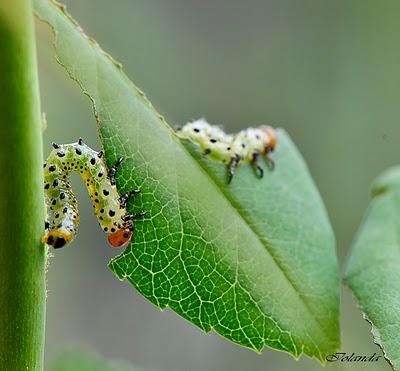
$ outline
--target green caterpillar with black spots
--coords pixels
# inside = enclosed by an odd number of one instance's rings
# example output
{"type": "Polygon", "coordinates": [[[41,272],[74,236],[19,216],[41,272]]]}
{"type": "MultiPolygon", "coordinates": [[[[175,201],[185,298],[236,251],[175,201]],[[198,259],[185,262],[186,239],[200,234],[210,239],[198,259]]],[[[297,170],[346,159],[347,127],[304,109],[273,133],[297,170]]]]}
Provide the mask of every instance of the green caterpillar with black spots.
{"type": "Polygon", "coordinates": [[[54,148],[48,157],[44,165],[44,186],[47,211],[46,232],[42,239],[43,242],[56,248],[60,248],[71,242],[75,238],[79,222],[79,218],[77,201],[72,191],[69,176],[70,172],[75,171],[81,175],[88,191],[94,207],[96,216],[101,227],[108,235],[108,241],[111,246],[117,248],[127,244],[131,239],[134,232],[134,219],[144,216],[144,212],[132,215],[127,212],[126,207],[129,197],[139,192],[139,190],[133,190],[124,195],[119,194],[115,184],[115,177],[116,171],[123,158],[118,160],[109,170],[104,160],[103,152],[96,152],[80,140],[76,143],[61,145],[53,143],[54,148]]]}
{"type": "Polygon", "coordinates": [[[270,169],[274,169],[275,164],[270,155],[275,149],[277,144],[277,138],[275,130],[271,127],[265,125],[254,128],[251,127],[243,130],[236,134],[226,134],[220,127],[210,124],[203,119],[199,119],[186,124],[181,128],[177,130],[177,135],[183,139],[189,139],[203,150],[203,153],[211,159],[227,164],[228,170],[228,184],[232,179],[236,169],[239,165],[249,163],[253,165],[257,171],[260,178],[263,177],[264,171],[259,160],[260,156],[264,157],[270,169]]]}

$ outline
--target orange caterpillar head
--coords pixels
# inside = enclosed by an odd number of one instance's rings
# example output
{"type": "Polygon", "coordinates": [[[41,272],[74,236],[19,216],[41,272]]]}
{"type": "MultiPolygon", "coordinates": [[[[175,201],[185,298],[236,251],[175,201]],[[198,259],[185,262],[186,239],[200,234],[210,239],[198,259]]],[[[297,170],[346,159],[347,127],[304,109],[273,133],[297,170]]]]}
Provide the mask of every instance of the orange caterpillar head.
{"type": "Polygon", "coordinates": [[[129,228],[123,228],[119,229],[112,233],[108,233],[108,241],[111,247],[115,248],[119,248],[126,244],[130,241],[133,234],[133,233],[132,229],[128,227],[129,228]]]}
{"type": "Polygon", "coordinates": [[[275,148],[277,144],[277,137],[276,132],[273,128],[269,126],[266,126],[262,128],[264,132],[268,137],[269,138],[268,151],[270,152],[274,151],[275,148]]]}

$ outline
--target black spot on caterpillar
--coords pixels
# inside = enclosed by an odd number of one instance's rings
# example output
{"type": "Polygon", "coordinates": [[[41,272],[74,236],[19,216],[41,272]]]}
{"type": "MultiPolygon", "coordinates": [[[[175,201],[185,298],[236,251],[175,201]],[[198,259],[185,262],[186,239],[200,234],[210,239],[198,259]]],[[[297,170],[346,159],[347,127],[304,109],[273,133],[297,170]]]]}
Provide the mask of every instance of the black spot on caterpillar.
{"type": "Polygon", "coordinates": [[[275,130],[269,126],[262,126],[255,128],[248,128],[243,130],[236,134],[226,134],[220,127],[211,125],[203,119],[199,119],[188,123],[177,131],[177,135],[181,138],[190,140],[200,147],[205,155],[214,160],[227,164],[228,170],[228,184],[232,180],[235,170],[239,165],[249,163],[253,165],[257,171],[260,178],[263,177],[264,171],[259,161],[260,154],[265,158],[271,171],[275,166],[273,160],[269,157],[270,153],[274,151],[277,143],[277,138],[275,130]]]}
{"type": "Polygon", "coordinates": [[[79,217],[76,199],[72,191],[69,179],[69,173],[74,170],[80,174],[86,185],[96,213],[101,228],[108,233],[108,241],[111,246],[117,248],[122,246],[129,242],[134,232],[134,218],[143,216],[144,212],[134,215],[128,214],[126,209],[127,199],[140,191],[135,190],[121,196],[115,185],[115,178],[116,168],[121,162],[122,158],[112,167],[108,170],[103,158],[103,153],[94,151],[80,140],[76,143],[61,145],[53,144],[54,148],[44,164],[44,185],[48,217],[45,225],[46,233],[42,238],[43,242],[56,248],[60,248],[72,241],[76,235],[79,222],[79,217]]]}

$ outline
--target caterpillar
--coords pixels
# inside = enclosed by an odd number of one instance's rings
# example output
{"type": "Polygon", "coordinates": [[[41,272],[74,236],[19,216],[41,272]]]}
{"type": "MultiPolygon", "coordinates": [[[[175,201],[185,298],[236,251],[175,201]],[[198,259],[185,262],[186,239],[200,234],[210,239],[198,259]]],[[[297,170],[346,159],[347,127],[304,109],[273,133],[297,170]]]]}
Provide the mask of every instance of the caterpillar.
{"type": "Polygon", "coordinates": [[[44,164],[44,188],[48,219],[45,224],[46,232],[41,241],[58,249],[69,243],[75,238],[79,222],[79,217],[76,199],[72,191],[69,177],[70,171],[75,171],[80,174],[87,188],[94,207],[96,216],[101,227],[108,235],[108,241],[111,246],[117,248],[122,246],[130,241],[134,232],[134,219],[144,216],[145,212],[132,215],[127,212],[126,207],[129,197],[134,196],[140,190],[133,190],[124,195],[119,195],[115,182],[116,171],[122,160],[121,158],[109,169],[107,169],[102,151],[96,152],[85,144],[81,139],[75,143],[60,145],[53,142],[53,149],[44,164]]]}
{"type": "Polygon", "coordinates": [[[230,183],[234,175],[236,169],[239,165],[249,163],[253,165],[257,171],[260,178],[265,174],[259,160],[261,155],[266,159],[268,167],[273,170],[275,166],[274,162],[271,158],[269,154],[275,150],[277,143],[277,138],[275,130],[269,126],[262,126],[255,128],[248,128],[243,130],[236,134],[226,134],[220,127],[211,125],[203,119],[199,119],[186,124],[181,128],[177,130],[178,136],[183,139],[189,139],[201,148],[204,154],[208,156],[212,159],[227,164],[228,172],[228,183],[230,183]]]}

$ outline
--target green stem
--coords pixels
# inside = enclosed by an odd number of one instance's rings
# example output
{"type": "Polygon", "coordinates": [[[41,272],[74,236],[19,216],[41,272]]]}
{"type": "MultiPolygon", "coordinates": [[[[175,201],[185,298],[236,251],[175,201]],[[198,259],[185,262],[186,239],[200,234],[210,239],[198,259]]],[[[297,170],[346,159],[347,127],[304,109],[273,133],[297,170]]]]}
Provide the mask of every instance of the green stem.
{"type": "Polygon", "coordinates": [[[40,241],[44,223],[44,210],[41,125],[36,55],[32,7],[30,0],[0,0],[0,182],[0,370],[43,370],[43,360],[45,303],[45,250],[40,241]]]}

